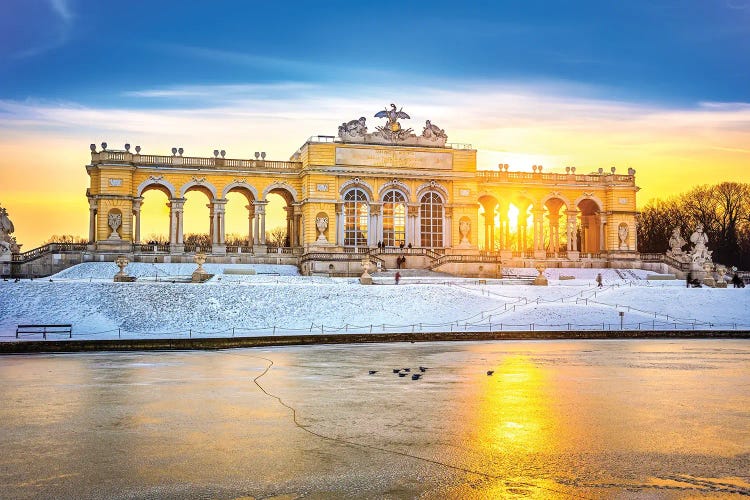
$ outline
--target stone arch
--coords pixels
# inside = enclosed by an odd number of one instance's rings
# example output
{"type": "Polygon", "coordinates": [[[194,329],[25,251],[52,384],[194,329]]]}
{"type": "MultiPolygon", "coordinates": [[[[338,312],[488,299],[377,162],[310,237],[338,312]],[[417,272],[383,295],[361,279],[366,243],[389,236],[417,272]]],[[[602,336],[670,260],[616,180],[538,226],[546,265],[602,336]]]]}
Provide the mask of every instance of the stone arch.
{"type": "Polygon", "coordinates": [[[152,176],[144,181],[138,186],[136,193],[138,198],[142,196],[144,192],[150,189],[156,189],[163,192],[168,198],[172,199],[177,198],[177,193],[173,184],[159,176],[159,177],[152,176]]]}
{"type": "Polygon", "coordinates": [[[550,193],[542,198],[540,201],[540,207],[544,207],[550,201],[554,199],[559,199],[569,210],[576,206],[571,203],[569,198],[561,193],[550,193]]]}
{"type": "Polygon", "coordinates": [[[421,199],[426,193],[431,191],[438,193],[442,200],[444,204],[450,199],[448,194],[448,190],[441,184],[433,180],[419,186],[416,191],[416,202],[419,203],[421,199]]]}
{"type": "Polygon", "coordinates": [[[278,194],[283,197],[288,204],[297,203],[299,198],[297,191],[290,184],[283,182],[274,182],[265,188],[262,194],[262,200],[265,201],[270,193],[278,194]]]}
{"type": "Polygon", "coordinates": [[[371,203],[375,200],[373,188],[367,183],[359,178],[354,178],[352,179],[348,180],[341,185],[339,192],[339,194],[342,199],[346,192],[353,188],[359,188],[363,190],[368,199],[368,202],[371,203]]]}
{"type": "Polygon", "coordinates": [[[605,237],[604,233],[606,218],[603,209],[603,205],[599,199],[590,194],[584,194],[576,200],[575,208],[578,212],[578,222],[576,236],[578,250],[587,253],[595,253],[603,250],[605,237]]]}
{"type": "Polygon", "coordinates": [[[407,184],[397,179],[392,179],[382,185],[378,193],[378,199],[382,202],[384,194],[388,191],[395,190],[401,192],[405,197],[407,203],[411,202],[411,190],[407,184]]]}
{"type": "Polygon", "coordinates": [[[245,195],[249,202],[259,200],[257,189],[253,186],[244,181],[235,181],[224,187],[222,194],[222,198],[226,199],[227,193],[234,191],[240,192],[245,195]],[[249,193],[252,198],[248,197],[248,193],[249,193]]]}
{"type": "Polygon", "coordinates": [[[604,203],[596,196],[592,194],[583,194],[576,199],[574,203],[571,207],[578,207],[580,203],[586,200],[590,200],[596,204],[598,208],[599,212],[604,212],[604,203]]]}
{"type": "Polygon", "coordinates": [[[209,182],[204,179],[193,179],[183,185],[180,189],[181,196],[185,197],[184,196],[188,191],[192,189],[196,189],[201,191],[208,195],[210,193],[209,199],[212,201],[219,198],[216,187],[209,182]]]}

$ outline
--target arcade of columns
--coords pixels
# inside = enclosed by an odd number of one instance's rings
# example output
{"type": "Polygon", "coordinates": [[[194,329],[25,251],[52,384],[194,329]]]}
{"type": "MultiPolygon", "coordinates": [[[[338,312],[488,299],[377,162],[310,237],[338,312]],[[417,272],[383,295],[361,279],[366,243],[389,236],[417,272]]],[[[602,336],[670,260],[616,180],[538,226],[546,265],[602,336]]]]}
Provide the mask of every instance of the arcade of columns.
{"type": "Polygon", "coordinates": [[[90,206],[89,237],[97,252],[118,252],[141,241],[141,216],[144,192],[156,189],[167,195],[170,212],[169,237],[171,254],[184,252],[184,210],[187,192],[200,191],[207,195],[213,255],[226,254],[226,194],[237,191],[247,198],[249,246],[266,246],[268,194],[279,194],[285,202],[287,245],[322,252],[342,252],[349,246],[373,246],[398,231],[404,243],[415,247],[426,246],[440,252],[466,254],[483,250],[522,253],[539,259],[558,252],[564,236],[568,258],[576,258],[578,252],[612,255],[635,252],[636,172],[629,168],[626,175],[602,171],[580,175],[571,167],[564,173],[548,173],[535,166],[532,172],[510,172],[505,164],[497,170],[477,170],[476,151],[467,145],[446,145],[444,131],[428,121],[421,136],[400,128],[397,120],[410,118],[394,107],[375,115],[389,120],[389,128],[379,127],[376,133],[369,133],[363,117],[339,126],[339,137],[319,136],[311,138],[287,161],[268,161],[256,154],[254,159],[227,159],[216,150],[213,157],[188,157],[174,147],[171,155],[141,155],[141,148],[116,150],[91,146],[91,163],[86,166],[91,181],[87,194],[90,206]],[[514,239],[508,214],[511,204],[518,209],[514,239]],[[396,206],[399,211],[398,229],[393,214],[396,206]],[[526,247],[530,231],[531,248],[526,247]],[[563,220],[564,235],[560,235],[563,220]]]}

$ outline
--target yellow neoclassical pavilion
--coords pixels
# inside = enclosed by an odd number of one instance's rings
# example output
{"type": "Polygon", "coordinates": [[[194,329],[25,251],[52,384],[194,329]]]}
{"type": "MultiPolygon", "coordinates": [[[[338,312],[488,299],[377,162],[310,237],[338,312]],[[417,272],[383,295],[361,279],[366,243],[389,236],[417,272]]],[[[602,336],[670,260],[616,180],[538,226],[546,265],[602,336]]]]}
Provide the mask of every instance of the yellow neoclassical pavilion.
{"type": "Polygon", "coordinates": [[[353,272],[352,263],[367,253],[375,264],[393,267],[392,255],[409,253],[412,266],[472,274],[488,263],[529,266],[536,260],[545,260],[547,265],[576,266],[587,259],[601,261],[598,265],[631,265],[637,260],[635,219],[637,186],[632,168],[624,175],[602,169],[584,174],[568,167],[564,173],[545,172],[540,165],[531,172],[512,172],[506,164],[489,169],[477,169],[476,152],[470,145],[446,143],[447,133],[427,120],[420,135],[400,124],[411,117],[392,105],[374,116],[385,120],[370,133],[365,117],[341,124],[337,136],[313,136],[287,161],[269,161],[263,155],[248,159],[230,159],[217,150],[209,157],[186,157],[176,148],[171,155],[141,154],[141,148],[117,150],[91,145],[91,163],[86,166],[91,181],[89,189],[91,249],[101,255],[129,252],[137,259],[151,253],[173,261],[198,250],[185,245],[183,237],[185,194],[198,190],[206,195],[210,212],[211,248],[202,248],[216,261],[268,261],[269,256],[282,255],[301,266],[303,272],[353,272]],[[169,198],[170,220],[169,245],[150,246],[141,242],[140,217],[143,194],[150,190],[160,190],[169,198]],[[226,246],[224,221],[227,193],[241,192],[247,200],[247,242],[241,246],[226,246]],[[269,248],[266,241],[266,208],[269,194],[278,194],[286,201],[286,248],[269,248]]]}

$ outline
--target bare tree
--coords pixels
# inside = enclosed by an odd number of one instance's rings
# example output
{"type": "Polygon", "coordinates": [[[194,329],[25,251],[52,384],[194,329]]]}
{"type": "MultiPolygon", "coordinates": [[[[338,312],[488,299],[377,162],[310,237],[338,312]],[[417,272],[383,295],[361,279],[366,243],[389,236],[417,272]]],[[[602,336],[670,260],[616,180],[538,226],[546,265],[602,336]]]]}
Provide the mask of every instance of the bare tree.
{"type": "Polygon", "coordinates": [[[286,229],[282,227],[277,227],[266,232],[266,240],[271,246],[282,247],[287,246],[287,240],[286,229]]]}

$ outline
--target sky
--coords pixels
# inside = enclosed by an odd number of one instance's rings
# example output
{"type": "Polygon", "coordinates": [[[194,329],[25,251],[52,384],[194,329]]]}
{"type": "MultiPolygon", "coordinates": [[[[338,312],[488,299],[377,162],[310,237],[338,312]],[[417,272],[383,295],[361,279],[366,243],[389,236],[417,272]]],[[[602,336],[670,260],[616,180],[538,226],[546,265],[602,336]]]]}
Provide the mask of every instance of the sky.
{"type": "MultiPolygon", "coordinates": [[[[548,172],[574,165],[581,173],[614,166],[621,172],[635,168],[640,204],[684,191],[697,184],[750,179],[750,0],[517,1],[467,2],[252,2],[106,2],[83,0],[4,0],[0,24],[0,204],[8,210],[24,249],[34,248],[52,234],[87,234],[88,144],[106,141],[113,149],[127,143],[142,145],[144,153],[167,154],[172,147],[184,147],[186,155],[209,156],[214,149],[227,149],[227,157],[248,158],[256,151],[266,151],[270,159],[286,160],[310,135],[334,135],[340,122],[371,115],[394,101],[412,116],[415,129],[428,119],[447,131],[449,142],[470,143],[477,149],[480,169],[507,162],[512,170],[528,170],[541,163],[548,172]]],[[[229,231],[247,222],[228,214],[229,231]]]]}

